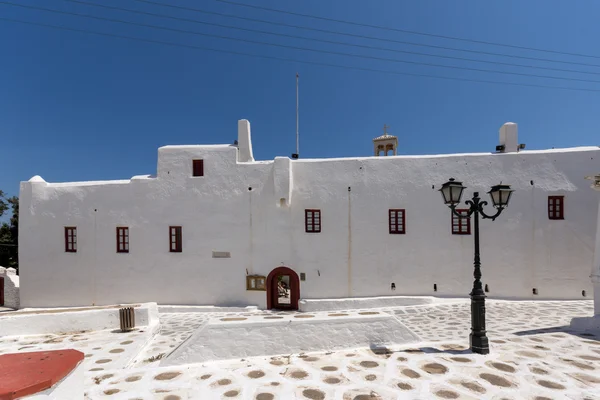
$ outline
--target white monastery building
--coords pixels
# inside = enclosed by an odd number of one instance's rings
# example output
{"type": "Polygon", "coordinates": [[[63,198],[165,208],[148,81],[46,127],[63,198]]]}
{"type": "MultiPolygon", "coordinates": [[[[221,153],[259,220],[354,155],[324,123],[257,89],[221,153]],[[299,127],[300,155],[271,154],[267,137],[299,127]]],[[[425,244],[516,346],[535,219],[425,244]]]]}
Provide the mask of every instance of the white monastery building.
{"type": "Polygon", "coordinates": [[[586,147],[529,151],[519,144],[516,124],[508,123],[500,127],[500,142],[495,153],[408,156],[397,156],[397,138],[387,133],[373,140],[375,157],[316,159],[292,159],[280,156],[270,161],[254,161],[249,121],[239,120],[236,145],[165,146],[158,149],[157,174],[113,181],[48,183],[38,175],[20,185],[20,307],[73,306],[147,302],[166,304],[238,306],[255,305],[261,308],[298,308],[298,299],[334,299],[385,296],[468,296],[473,282],[473,233],[470,219],[453,217],[437,190],[451,177],[467,186],[462,201],[477,191],[485,201],[490,187],[501,182],[515,189],[508,207],[496,221],[480,220],[483,282],[489,297],[528,299],[581,299],[593,297],[591,281],[599,201],[584,177],[600,170],[600,147],[586,147]]]}

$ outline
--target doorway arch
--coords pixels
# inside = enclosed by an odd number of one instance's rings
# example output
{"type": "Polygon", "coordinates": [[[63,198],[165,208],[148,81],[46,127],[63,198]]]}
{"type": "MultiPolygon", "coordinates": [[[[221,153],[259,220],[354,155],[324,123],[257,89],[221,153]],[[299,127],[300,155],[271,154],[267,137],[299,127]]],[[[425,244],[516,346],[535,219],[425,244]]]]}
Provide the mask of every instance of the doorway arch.
{"type": "Polygon", "coordinates": [[[298,310],[298,303],[300,295],[300,281],[298,275],[291,269],[282,265],[272,270],[267,277],[266,283],[267,295],[267,309],[271,309],[298,310]],[[278,287],[279,277],[285,277],[285,276],[289,277],[289,304],[281,304],[279,301],[279,292],[278,287]]]}

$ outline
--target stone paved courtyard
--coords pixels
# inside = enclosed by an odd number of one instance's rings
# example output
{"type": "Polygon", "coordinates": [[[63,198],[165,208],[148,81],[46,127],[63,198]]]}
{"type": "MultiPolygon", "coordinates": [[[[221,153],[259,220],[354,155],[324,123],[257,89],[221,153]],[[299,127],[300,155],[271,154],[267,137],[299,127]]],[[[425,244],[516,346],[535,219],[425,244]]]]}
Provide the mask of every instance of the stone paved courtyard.
{"type": "Polygon", "coordinates": [[[204,324],[211,318],[215,318],[220,316],[220,314],[208,313],[201,313],[168,313],[160,315],[160,330],[154,339],[150,344],[134,361],[134,366],[139,367],[144,366],[157,365],[163,357],[169,354],[176,347],[189,337],[193,332],[204,324]]]}
{"type": "Polygon", "coordinates": [[[71,347],[85,352],[86,386],[86,399],[154,399],[169,400],[192,399],[334,399],[345,400],[414,399],[600,399],[600,333],[570,332],[568,325],[572,317],[591,316],[594,310],[590,301],[521,302],[487,301],[488,333],[491,343],[491,355],[485,356],[472,354],[467,350],[470,319],[469,303],[463,299],[453,302],[389,309],[363,310],[369,312],[391,313],[423,339],[420,343],[388,349],[358,349],[325,353],[312,353],[205,363],[174,367],[158,367],[159,361],[211,318],[272,317],[272,312],[238,313],[184,313],[160,314],[160,332],[152,339],[143,332],[122,333],[108,332],[80,333],[60,336],[50,335],[0,339],[0,353],[71,347]]]}

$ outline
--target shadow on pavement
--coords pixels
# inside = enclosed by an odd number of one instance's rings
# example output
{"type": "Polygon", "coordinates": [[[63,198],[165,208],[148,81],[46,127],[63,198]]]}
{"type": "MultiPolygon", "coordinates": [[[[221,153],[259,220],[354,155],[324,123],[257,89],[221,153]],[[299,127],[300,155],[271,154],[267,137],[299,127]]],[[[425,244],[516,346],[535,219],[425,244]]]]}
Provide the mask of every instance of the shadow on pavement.
{"type": "Polygon", "coordinates": [[[600,341],[600,332],[596,333],[586,332],[577,331],[572,329],[568,324],[564,326],[558,326],[554,327],[544,328],[514,332],[513,334],[517,336],[524,336],[541,334],[552,333],[564,333],[574,335],[582,338],[591,340],[600,341]]]}

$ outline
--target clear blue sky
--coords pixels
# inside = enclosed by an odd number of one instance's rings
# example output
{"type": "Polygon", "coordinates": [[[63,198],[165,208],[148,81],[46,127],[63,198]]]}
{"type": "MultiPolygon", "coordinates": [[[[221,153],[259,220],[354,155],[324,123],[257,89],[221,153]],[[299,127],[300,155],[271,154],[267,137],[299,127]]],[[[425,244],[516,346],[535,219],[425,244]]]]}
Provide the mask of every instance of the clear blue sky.
{"type": "MultiPolygon", "coordinates": [[[[157,147],[168,144],[200,144],[233,143],[238,119],[247,118],[252,124],[255,158],[267,159],[295,152],[295,72],[300,72],[301,157],[371,156],[371,139],[381,134],[384,122],[399,139],[399,154],[418,154],[493,151],[501,124],[507,121],[519,122],[520,140],[530,149],[600,144],[600,93],[465,82],[350,70],[159,45],[0,21],[0,126],[2,163],[0,189],[18,195],[18,182],[39,174],[48,181],[123,179],[139,174],[155,174],[157,147]]],[[[600,1],[515,0],[499,1],[464,0],[301,0],[240,0],[236,1],[296,12],[422,32],[597,56],[586,58],[464,42],[322,21],[242,7],[213,0],[172,0],[170,4],[318,28],[418,43],[599,65],[600,1]]],[[[593,72],[589,74],[563,72],[451,60],[259,34],[92,7],[61,0],[11,0],[16,3],[206,33],[325,50],[412,61],[600,81],[600,68],[475,54],[327,34],[160,7],[131,0],[84,0],[131,9],[234,26],[400,50],[593,72]]],[[[0,4],[0,18],[11,18],[162,41],[356,67],[494,81],[600,89],[600,83],[565,81],[457,70],[279,48],[63,15],[0,4]]]]}

